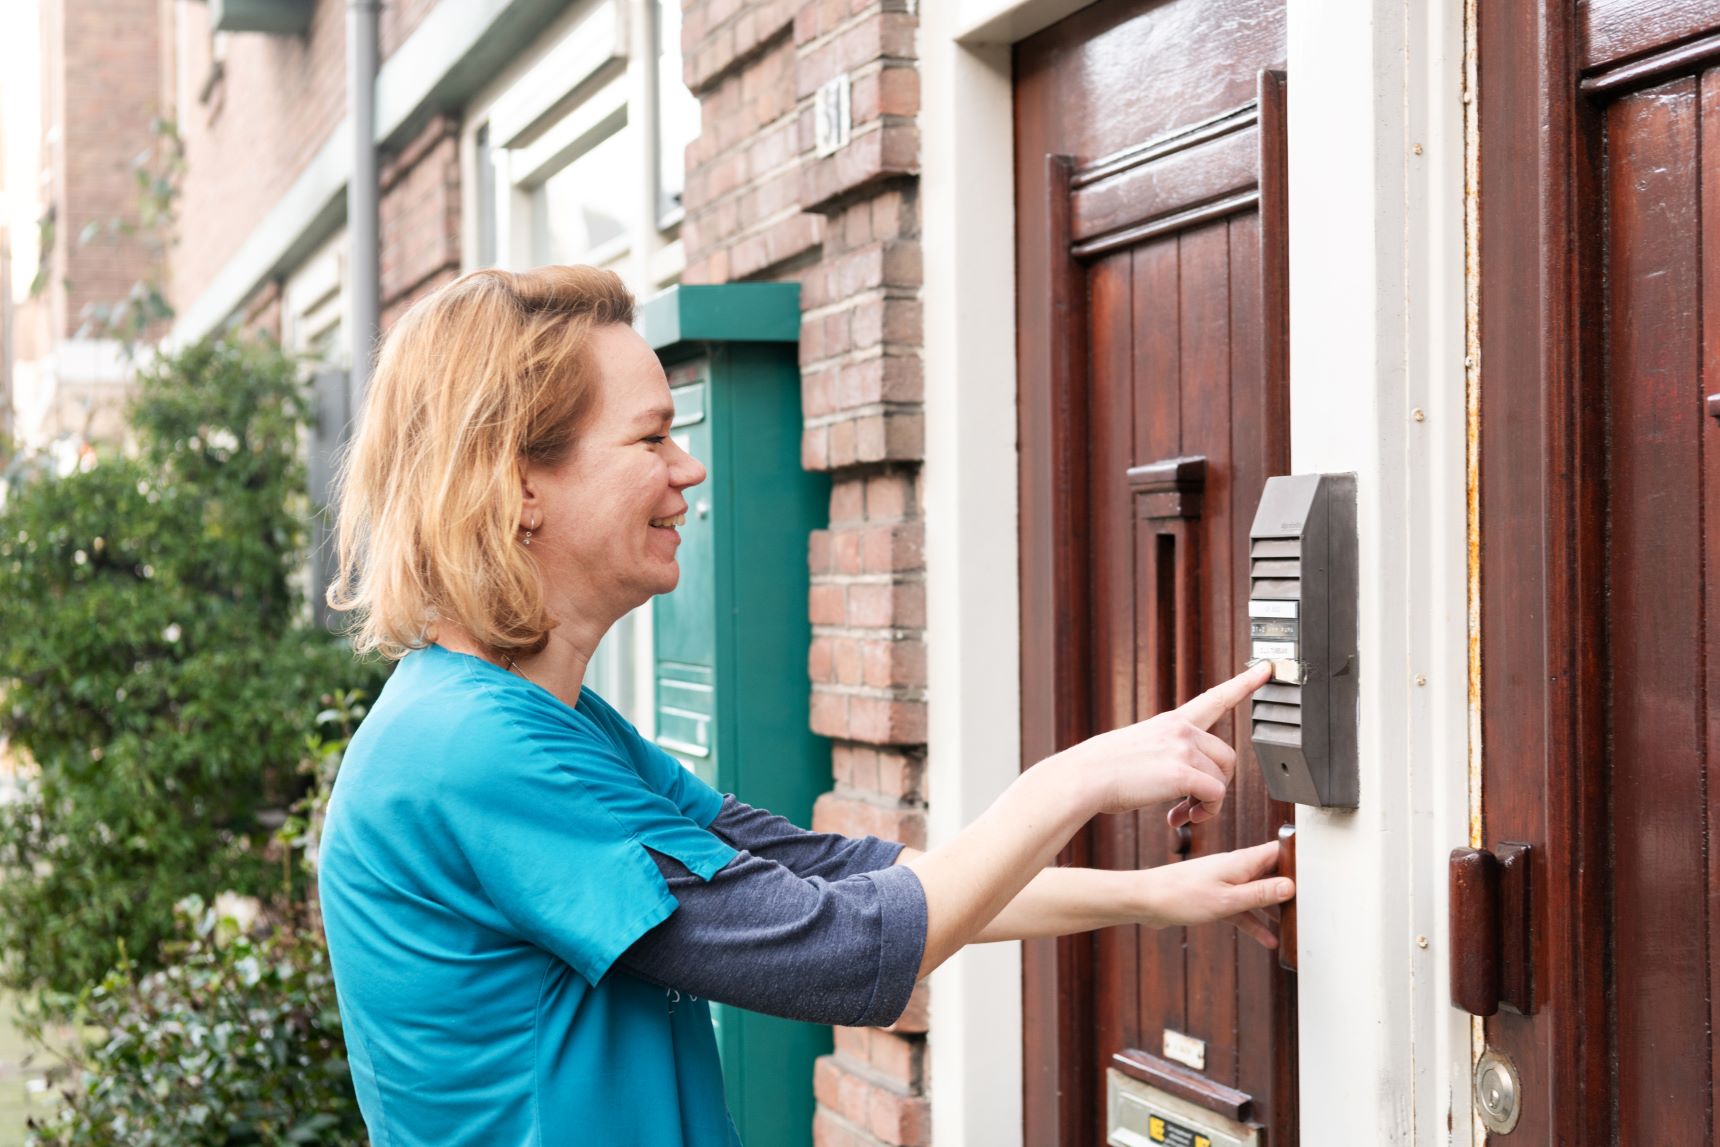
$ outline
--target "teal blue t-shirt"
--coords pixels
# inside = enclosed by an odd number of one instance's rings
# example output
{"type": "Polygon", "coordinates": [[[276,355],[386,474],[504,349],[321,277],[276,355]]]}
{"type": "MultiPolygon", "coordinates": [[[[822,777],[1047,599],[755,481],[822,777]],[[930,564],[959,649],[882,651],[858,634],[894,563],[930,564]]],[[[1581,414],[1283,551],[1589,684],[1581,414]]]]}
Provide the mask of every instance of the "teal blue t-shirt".
{"type": "Polygon", "coordinates": [[[648,741],[589,689],[572,708],[537,686],[480,659],[432,646],[404,657],[348,748],[329,806],[320,853],[320,898],[355,1088],[375,1147],[463,1144],[510,1147],[569,1144],[732,1147],[739,1142],[727,1113],[708,1005],[610,968],[618,956],[678,906],[646,845],[708,880],[737,854],[706,828],[721,809],[721,796],[648,741]]]}

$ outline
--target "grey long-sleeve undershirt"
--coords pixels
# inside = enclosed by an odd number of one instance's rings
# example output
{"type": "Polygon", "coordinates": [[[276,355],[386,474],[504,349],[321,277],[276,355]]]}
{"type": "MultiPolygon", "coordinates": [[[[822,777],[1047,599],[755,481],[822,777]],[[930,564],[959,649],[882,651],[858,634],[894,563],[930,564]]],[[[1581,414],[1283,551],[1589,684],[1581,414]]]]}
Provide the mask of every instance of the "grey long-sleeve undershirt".
{"type": "Polygon", "coordinates": [[[904,846],[873,837],[853,838],[804,831],[785,819],[728,798],[709,829],[742,851],[709,881],[699,879],[673,858],[651,851],[679,906],[669,917],[635,942],[616,962],[625,971],[679,991],[760,1012],[812,1022],[852,1026],[884,1025],[898,1019],[912,993],[926,938],[926,901],[916,874],[894,863],[904,846]]]}

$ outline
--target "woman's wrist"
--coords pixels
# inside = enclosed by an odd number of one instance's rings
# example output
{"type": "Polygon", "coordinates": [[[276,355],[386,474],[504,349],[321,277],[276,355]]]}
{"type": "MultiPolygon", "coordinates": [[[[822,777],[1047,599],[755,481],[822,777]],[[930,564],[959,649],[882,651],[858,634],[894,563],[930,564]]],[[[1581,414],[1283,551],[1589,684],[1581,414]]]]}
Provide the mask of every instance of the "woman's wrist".
{"type": "Polygon", "coordinates": [[[1054,801],[1060,810],[1066,810],[1079,827],[1092,818],[1103,806],[1100,777],[1092,759],[1078,752],[1083,747],[1078,745],[1046,758],[1021,774],[1016,783],[1025,783],[1038,790],[1038,799],[1054,801]]]}

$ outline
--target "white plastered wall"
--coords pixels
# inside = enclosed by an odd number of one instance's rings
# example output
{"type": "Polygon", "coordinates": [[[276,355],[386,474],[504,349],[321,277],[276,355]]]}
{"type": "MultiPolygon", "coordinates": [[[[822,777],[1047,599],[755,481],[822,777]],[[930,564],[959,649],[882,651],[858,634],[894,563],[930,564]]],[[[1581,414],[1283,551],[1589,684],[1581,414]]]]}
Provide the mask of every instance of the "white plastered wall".
{"type": "MultiPolygon", "coordinates": [[[[1288,0],[1293,465],[1296,472],[1355,471],[1359,479],[1362,576],[1362,805],[1355,813],[1300,812],[1302,1139],[1305,1143],[1470,1145],[1470,1022],[1447,1004],[1446,853],[1469,840],[1462,0],[1288,0]]],[[[942,0],[921,9],[928,607],[931,843],[947,839],[1007,786],[1019,764],[1019,616],[1010,45],[1085,5],[1083,0],[942,0]]],[[[1021,1144],[1020,949],[995,945],[967,950],[933,977],[930,1065],[934,1143],[1021,1144]]]]}

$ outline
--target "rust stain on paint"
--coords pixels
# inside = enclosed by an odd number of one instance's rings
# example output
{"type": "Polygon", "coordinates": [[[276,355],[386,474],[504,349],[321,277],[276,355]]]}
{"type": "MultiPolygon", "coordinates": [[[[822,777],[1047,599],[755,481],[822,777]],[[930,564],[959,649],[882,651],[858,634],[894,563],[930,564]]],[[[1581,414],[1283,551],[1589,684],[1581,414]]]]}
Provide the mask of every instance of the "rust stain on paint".
{"type": "MultiPolygon", "coordinates": [[[[1481,623],[1482,527],[1480,499],[1481,419],[1480,260],[1480,182],[1477,0],[1465,0],[1463,22],[1464,206],[1466,481],[1467,726],[1468,831],[1470,848],[1480,848],[1483,840],[1481,623]]],[[[1468,1088],[1454,1080],[1461,1103],[1468,1100],[1470,1143],[1482,1147],[1488,1143],[1488,1132],[1468,1088]]],[[[1471,1016],[1469,1034],[1470,1066],[1472,1073],[1486,1045],[1485,1020],[1471,1016]]]]}
{"type": "Polygon", "coordinates": [[[1469,846],[1479,848],[1482,842],[1481,640],[1481,539],[1480,474],[1481,382],[1479,204],[1480,187],[1479,114],[1477,56],[1477,0],[1466,0],[1464,14],[1463,106],[1464,114],[1465,372],[1466,440],[1467,675],[1469,846]]]}

